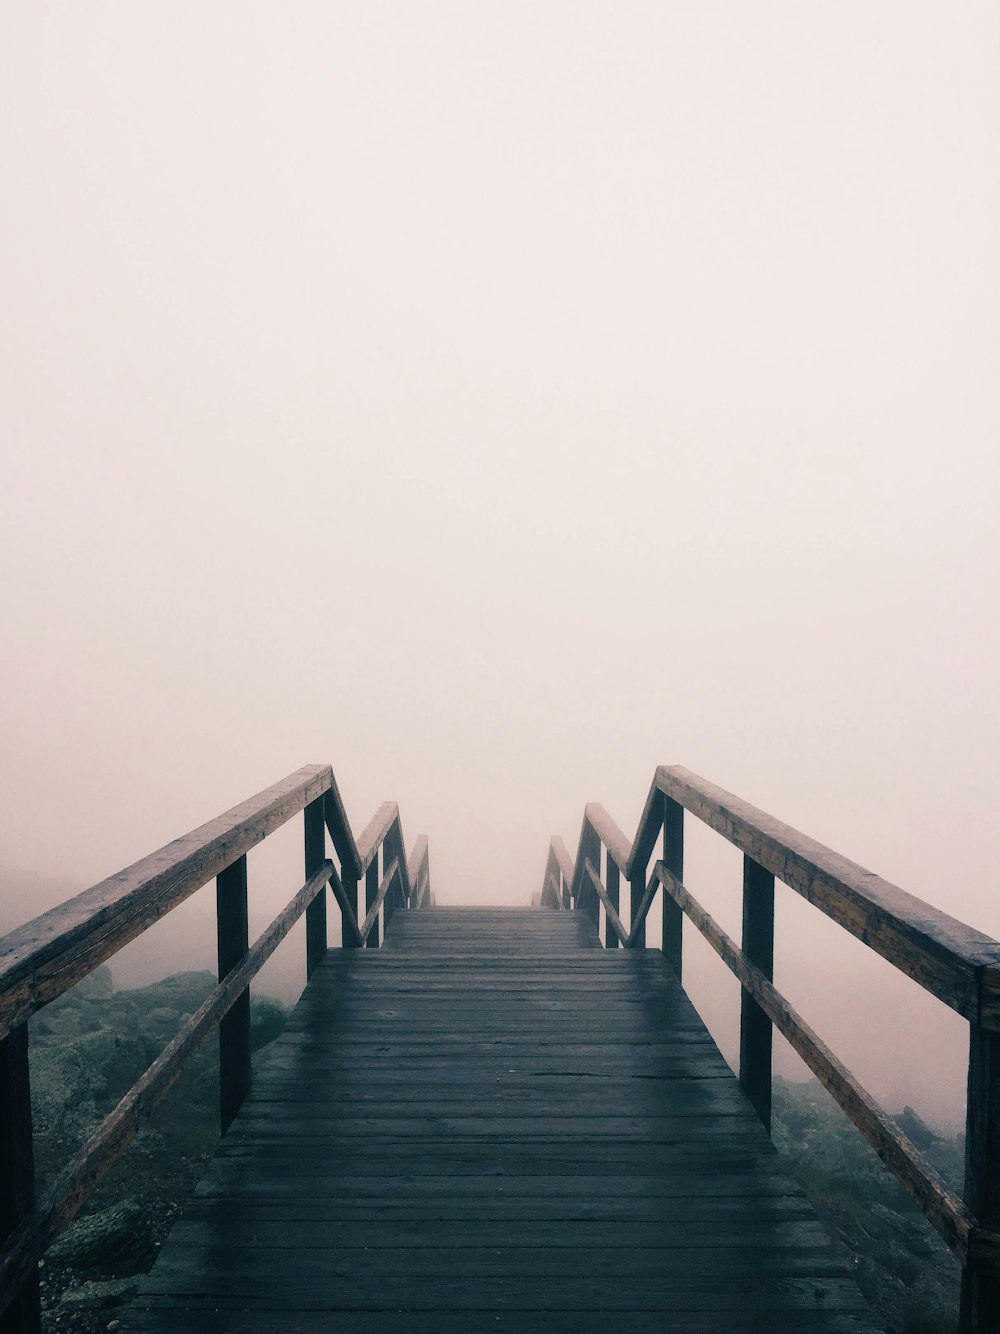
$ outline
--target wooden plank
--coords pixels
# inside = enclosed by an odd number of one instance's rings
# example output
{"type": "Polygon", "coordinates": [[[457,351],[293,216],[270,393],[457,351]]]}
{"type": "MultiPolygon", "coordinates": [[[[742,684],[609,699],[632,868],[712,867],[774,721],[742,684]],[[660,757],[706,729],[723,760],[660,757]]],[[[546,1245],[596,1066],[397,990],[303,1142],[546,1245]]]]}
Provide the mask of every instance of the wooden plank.
{"type": "Polygon", "coordinates": [[[983,1334],[1000,1329],[1000,1267],[997,1263],[1000,1226],[1000,1035],[973,1023],[970,1027],[970,1051],[967,1092],[965,1202],[976,1222],[968,1265],[963,1275],[960,1324],[962,1334],[983,1334]]]}
{"type": "MultiPolygon", "coordinates": [[[[772,1075],[772,1025],[768,1016],[746,989],[741,988],[740,1082],[769,1134],[771,1129],[772,1075]]],[[[758,969],[768,981],[773,981],[774,931],[774,876],[745,855],[743,869],[743,909],[742,950],[745,958],[758,969]]],[[[679,881],[681,874],[672,866],[673,872],[679,881]]]]}
{"type": "MultiPolygon", "coordinates": [[[[31,1215],[35,1201],[33,1144],[28,1051],[29,1040],[27,1024],[22,1025],[0,1041],[0,1244],[7,1243],[24,1219],[31,1215]]],[[[6,1304],[0,1304],[0,1334],[39,1334],[41,1320],[38,1276],[36,1270],[26,1273],[21,1287],[9,1291],[6,1304]]]]}
{"type": "Polygon", "coordinates": [[[321,1314],[340,1330],[358,1318],[379,1332],[471,1329],[562,1331],[628,1329],[649,1318],[658,1330],[745,1328],[752,1312],[761,1331],[824,1330],[842,1316],[864,1330],[865,1310],[842,1257],[832,1249],[800,1189],[785,1176],[767,1136],[660,953],[601,951],[586,904],[583,913],[530,913],[552,930],[523,930],[524,913],[396,912],[386,935],[387,950],[329,954],[314,974],[285,1032],[264,1059],[250,1095],[124,1323],[161,1318],[163,1332],[259,1317],[269,1330],[296,1329],[282,1322],[321,1314]]]}
{"type": "MultiPolygon", "coordinates": [[[[358,1276],[353,1282],[331,1285],[322,1277],[306,1280],[290,1277],[280,1286],[268,1277],[227,1282],[223,1274],[196,1293],[182,1281],[157,1283],[155,1270],[139,1298],[144,1306],[175,1304],[179,1296],[195,1309],[193,1300],[201,1296],[208,1308],[245,1310],[250,1302],[259,1310],[370,1310],[374,1308],[415,1311],[457,1310],[590,1312],[596,1309],[611,1311],[622,1302],[622,1286],[612,1274],[561,1279],[544,1273],[468,1280],[463,1283],[433,1275],[399,1278],[358,1276]]],[[[865,1305],[852,1279],[834,1276],[741,1275],[737,1281],[725,1283],[710,1275],[685,1277],[671,1275],[649,1276],[632,1285],[629,1301],[631,1308],[662,1312],[711,1311],[719,1313],[748,1309],[789,1312],[820,1309],[866,1311],[865,1305]]]]}
{"type": "Polygon", "coordinates": [[[361,874],[366,872],[374,860],[389,830],[398,817],[398,806],[396,802],[388,801],[382,803],[356,840],[361,874]]]}
{"type": "Polygon", "coordinates": [[[620,866],[610,854],[607,858],[606,869],[607,884],[606,889],[608,902],[610,906],[607,916],[604,944],[606,948],[616,949],[622,945],[624,928],[619,931],[614,928],[613,918],[621,928],[620,907],[620,866]]]}
{"type": "MultiPolygon", "coordinates": [[[[219,1021],[220,1131],[225,1134],[243,1102],[251,1083],[250,991],[248,986],[236,999],[227,1013],[219,1021]]],[[[249,931],[246,857],[242,856],[217,877],[217,919],[218,975],[220,982],[247,957],[249,949],[249,931]]]]}
{"type": "Polygon", "coordinates": [[[7,1035],[37,1009],[61,994],[288,820],[329,788],[333,775],[329,765],[308,765],[229,811],[44,914],[0,940],[0,1038],[7,1035]]]}
{"type": "Polygon", "coordinates": [[[627,873],[628,863],[631,852],[631,844],[615,821],[610,816],[604,807],[598,803],[587,803],[585,810],[585,817],[607,851],[613,862],[620,871],[627,873]]]}
{"type": "MultiPolygon", "coordinates": [[[[684,810],[678,803],[669,798],[664,798],[662,813],[663,841],[663,865],[680,881],[683,876],[684,850],[684,810]]],[[[663,901],[662,949],[665,958],[679,982],[682,977],[683,912],[666,894],[663,901]]]]}
{"type": "MultiPolygon", "coordinates": [[[[612,1328],[620,1334],[719,1334],[722,1328],[729,1334],[874,1334],[878,1328],[867,1313],[798,1307],[794,1312],[727,1310],[721,1322],[719,1312],[648,1312],[623,1309],[621,1304],[609,1309],[573,1312],[564,1320],[559,1312],[474,1310],[425,1312],[408,1310],[336,1311],[336,1334],[463,1334],[488,1329],[493,1334],[605,1334],[612,1328]]],[[[122,1334],[174,1334],[196,1328],[203,1334],[330,1334],[331,1316],[330,1309],[288,1312],[279,1310],[253,1311],[230,1309],[216,1311],[205,1305],[194,1307],[172,1302],[161,1310],[132,1310],[123,1317],[122,1334]]]]}
{"type": "Polygon", "coordinates": [[[719,787],[680,767],[659,767],[655,785],[764,868],[945,1003],[971,1020],[980,1020],[980,982],[984,969],[1000,967],[1000,944],[719,787]]]}
{"type": "Polygon", "coordinates": [[[366,867],[365,876],[366,898],[366,923],[371,916],[371,922],[366,931],[359,923],[359,938],[368,949],[376,949],[380,948],[380,926],[377,911],[372,915],[379,893],[380,884],[379,867],[379,845],[375,846],[374,852],[366,867]]]}
{"type": "Polygon", "coordinates": [[[608,936],[625,945],[628,941],[628,935],[618,915],[616,907],[601,880],[598,872],[589,857],[585,857],[584,862],[585,877],[600,903],[604,904],[606,915],[606,928],[608,936]]]}
{"type": "Polygon", "coordinates": [[[379,911],[385,901],[391,887],[397,883],[401,864],[399,857],[394,857],[384,873],[373,897],[368,905],[366,918],[360,929],[361,938],[366,941],[371,940],[376,948],[379,944],[378,921],[379,911]]]}
{"type": "MultiPolygon", "coordinates": [[[[328,939],[327,927],[326,894],[321,892],[313,897],[306,910],[306,970],[308,979],[326,954],[328,939]]],[[[307,806],[304,813],[304,856],[306,881],[311,880],[325,863],[325,834],[323,802],[321,798],[307,806]]]]}
{"type": "Polygon", "coordinates": [[[973,1220],[967,1208],[947,1187],[935,1169],[780,994],[760,970],[746,960],[733,941],[659,862],[655,870],[663,885],[712,946],[855,1124],[896,1178],[921,1207],[926,1216],[959,1259],[965,1262],[973,1220]]]}
{"type": "Polygon", "coordinates": [[[323,799],[324,803],[323,808],[324,820],[334,848],[340,861],[341,876],[345,880],[358,881],[365,872],[336,781],[331,772],[331,784],[323,799]]]}
{"type": "Polygon", "coordinates": [[[61,1228],[75,1216],[98,1181],[133,1139],[142,1122],[176,1082],[185,1063],[231,1007],[316,895],[324,890],[333,865],[329,862],[305,885],[253,946],[244,960],[215,989],[55,1179],[34,1208],[10,1234],[7,1248],[0,1258],[0,1310],[5,1309],[33,1272],[37,1261],[61,1228]]]}

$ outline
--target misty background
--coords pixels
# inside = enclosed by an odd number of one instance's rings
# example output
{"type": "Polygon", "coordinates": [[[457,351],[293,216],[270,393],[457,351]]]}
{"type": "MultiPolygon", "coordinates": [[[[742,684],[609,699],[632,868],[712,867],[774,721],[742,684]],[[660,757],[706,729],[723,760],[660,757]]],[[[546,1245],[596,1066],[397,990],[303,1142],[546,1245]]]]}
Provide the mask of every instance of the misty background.
{"type": "MultiPolygon", "coordinates": [[[[3,452],[0,833],[4,930],[200,824],[306,762],[332,762],[356,832],[384,799],[399,800],[407,840],[427,832],[437,902],[528,904],[555,832],[575,851],[585,801],[601,800],[631,839],[657,763],[682,763],[980,929],[999,935],[997,777],[1000,730],[997,587],[1000,12],[993,3],[509,0],[39,5],[13,0],[0,11],[0,424],[3,452]]],[[[968,1027],[793,895],[779,888],[776,981],[858,1076],[888,1103],[952,1125],[963,1116],[968,1027]]],[[[112,962],[119,985],[215,960],[211,885],[112,962]]],[[[734,935],[740,923],[740,856],[688,816],[687,885],[734,935]]],[[[260,931],[302,882],[300,820],[250,856],[252,931],[260,931]]],[[[692,996],[731,1058],[738,1033],[738,985],[688,927],[685,970],[692,996]]],[[[261,985],[291,996],[304,973],[298,936],[276,955],[261,985]]],[[[778,1069],[802,1078],[803,1066],[779,1052],[778,1069]]]]}

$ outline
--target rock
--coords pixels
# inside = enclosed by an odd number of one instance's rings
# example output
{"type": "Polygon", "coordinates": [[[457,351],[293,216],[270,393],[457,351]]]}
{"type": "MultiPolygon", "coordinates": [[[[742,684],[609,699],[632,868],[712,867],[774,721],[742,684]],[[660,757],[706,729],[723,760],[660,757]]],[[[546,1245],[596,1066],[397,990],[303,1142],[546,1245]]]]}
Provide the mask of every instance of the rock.
{"type": "Polygon", "coordinates": [[[894,1118],[898,1126],[918,1149],[926,1151],[943,1138],[929,1128],[910,1105],[906,1105],[901,1113],[894,1118]]]}
{"type": "Polygon", "coordinates": [[[111,969],[106,965],[99,965],[96,969],[73,988],[73,994],[78,997],[93,1000],[108,999],[113,993],[114,989],[111,969]]]}
{"type": "Polygon", "coordinates": [[[119,1276],[136,1274],[149,1268],[155,1254],[151,1223],[142,1207],[136,1201],[127,1201],[77,1219],[69,1226],[47,1252],[49,1262],[60,1266],[99,1270],[119,1276]]]}
{"type": "Polygon", "coordinates": [[[122,1305],[133,1297],[138,1290],[138,1280],[128,1279],[95,1280],[84,1282],[77,1286],[66,1289],[59,1302],[59,1312],[72,1314],[89,1310],[97,1310],[122,1305]]]}

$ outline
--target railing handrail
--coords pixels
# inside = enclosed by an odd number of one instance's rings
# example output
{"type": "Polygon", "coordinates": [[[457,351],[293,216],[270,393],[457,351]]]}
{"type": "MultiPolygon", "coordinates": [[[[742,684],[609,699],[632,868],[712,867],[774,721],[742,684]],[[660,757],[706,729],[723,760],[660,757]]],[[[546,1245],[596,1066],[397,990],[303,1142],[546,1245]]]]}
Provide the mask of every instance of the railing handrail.
{"type": "Polygon", "coordinates": [[[208,822],[15,929],[0,940],[0,1039],[6,1036],[33,1013],[68,989],[317,798],[336,787],[330,765],[308,765],[208,822]]]}
{"type": "Polygon", "coordinates": [[[771,1112],[771,1032],[776,1026],[830,1092],[963,1264],[962,1329],[971,1333],[1000,1327],[1000,943],[679,765],[657,767],[632,844],[599,803],[586,804],[576,860],[567,867],[557,855],[557,838],[550,840],[540,905],[584,909],[599,927],[601,906],[605,911],[605,945],[645,946],[645,918],[660,887],[664,892],[663,952],[680,978],[683,917],[693,923],[742,984],[740,1081],[769,1131],[771,1112]],[[949,1189],[937,1171],[773,986],[774,879],[782,881],[915,982],[970,1021],[970,1040],[964,1201],[949,1189]],[[690,893],[683,882],[683,812],[688,811],[744,853],[743,945],[740,949],[690,893]],[[632,886],[628,927],[619,912],[619,882],[623,874],[632,886]],[[648,865],[661,830],[665,853],[648,878],[648,865]]]}
{"type": "Polygon", "coordinates": [[[987,969],[1000,969],[1000,943],[728,792],[680,766],[662,766],[656,770],[655,786],[714,830],[935,996],[970,1020],[1000,1028],[1000,1015],[990,1014],[982,991],[987,969]]]}
{"type": "MultiPolygon", "coordinates": [[[[624,876],[631,880],[645,871],[663,824],[664,796],[690,812],[933,995],[970,1020],[1000,1031],[1000,942],[954,918],[731,793],[680,766],[658,766],[632,844],[600,803],[587,803],[581,835],[581,851],[587,830],[594,832],[624,876]]],[[[585,856],[577,855],[571,878],[573,901],[585,890],[585,856]]]]}
{"type": "Polygon", "coordinates": [[[32,1334],[40,1327],[36,1263],[58,1232],[81,1209],[93,1186],[132,1141],[140,1125],[171,1087],[189,1057],[218,1025],[222,1124],[225,1132],[250,1086],[250,982],[299,918],[306,917],[307,976],[327,952],[325,885],[331,884],[342,910],[344,947],[379,945],[379,913],[431,902],[427,838],[419,837],[408,864],[397,803],[384,802],[356,841],[330,765],[307,765],[227,812],[0,939],[0,1175],[16,1183],[16,1208],[5,1207],[0,1262],[0,1316],[21,1295],[17,1316],[3,1326],[32,1334]],[[215,876],[216,880],[220,983],[34,1204],[27,1019],[101,964],[215,876]],[[300,811],[304,812],[306,882],[251,948],[247,934],[247,852],[300,811]],[[358,881],[366,876],[367,912],[361,927],[357,920],[358,881]],[[325,852],[327,831],[340,860],[340,874],[325,852]]]}

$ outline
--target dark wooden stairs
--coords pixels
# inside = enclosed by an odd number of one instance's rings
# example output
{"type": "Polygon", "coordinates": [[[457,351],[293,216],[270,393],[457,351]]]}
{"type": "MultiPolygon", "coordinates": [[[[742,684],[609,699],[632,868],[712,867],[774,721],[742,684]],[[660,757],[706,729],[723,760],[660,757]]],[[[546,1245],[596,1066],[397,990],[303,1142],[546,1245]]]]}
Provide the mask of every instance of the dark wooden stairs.
{"type": "Polygon", "coordinates": [[[265,1054],[248,1096],[134,1303],[122,1317],[122,1329],[151,1334],[195,1330],[211,1334],[424,1334],[750,1331],[857,1334],[879,1328],[800,1189],[785,1175],[764,1129],[659,950],[603,949],[586,913],[438,908],[394,914],[382,949],[333,950],[319,963],[283,1035],[265,1054]]]}

